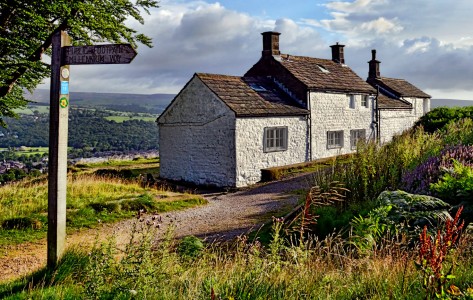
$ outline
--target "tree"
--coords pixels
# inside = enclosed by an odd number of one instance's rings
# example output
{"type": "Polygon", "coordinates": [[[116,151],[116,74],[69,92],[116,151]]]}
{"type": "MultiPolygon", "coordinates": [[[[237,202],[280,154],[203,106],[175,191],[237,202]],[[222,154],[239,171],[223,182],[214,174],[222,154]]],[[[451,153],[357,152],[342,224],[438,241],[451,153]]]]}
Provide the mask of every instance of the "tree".
{"type": "Polygon", "coordinates": [[[50,48],[53,34],[59,31],[67,31],[71,37],[73,45],[85,45],[100,42],[129,43],[135,48],[139,42],[151,48],[151,39],[124,24],[127,19],[134,19],[143,24],[142,12],[149,13],[149,8],[158,7],[158,1],[152,0],[123,0],[0,0],[0,124],[6,126],[2,117],[11,117],[16,116],[13,109],[26,106],[27,102],[23,95],[24,88],[31,92],[44,79],[50,76],[50,66],[41,60],[42,54],[50,54],[50,48]]]}

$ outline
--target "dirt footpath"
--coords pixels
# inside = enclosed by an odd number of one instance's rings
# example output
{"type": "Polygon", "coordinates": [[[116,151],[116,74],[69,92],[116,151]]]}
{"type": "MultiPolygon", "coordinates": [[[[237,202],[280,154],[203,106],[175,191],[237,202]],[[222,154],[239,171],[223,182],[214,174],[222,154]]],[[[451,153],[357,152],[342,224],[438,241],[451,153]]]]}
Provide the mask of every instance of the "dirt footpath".
{"type": "MultiPolygon", "coordinates": [[[[162,224],[160,232],[164,232],[171,222],[175,225],[175,236],[179,238],[188,235],[196,235],[209,241],[218,240],[228,240],[258,228],[274,216],[278,216],[296,206],[299,197],[293,192],[299,189],[306,189],[310,187],[313,181],[311,175],[304,174],[287,179],[262,185],[257,185],[247,189],[232,193],[224,194],[202,194],[209,201],[208,205],[162,214],[162,224]]],[[[13,246],[0,246],[0,282],[20,277],[46,265],[46,239],[40,241],[13,246]]],[[[97,228],[77,232],[67,237],[67,247],[77,245],[84,247],[92,246],[97,240],[105,240],[113,234],[119,244],[124,244],[128,239],[132,226],[136,219],[131,219],[112,224],[105,224],[97,228]]]]}

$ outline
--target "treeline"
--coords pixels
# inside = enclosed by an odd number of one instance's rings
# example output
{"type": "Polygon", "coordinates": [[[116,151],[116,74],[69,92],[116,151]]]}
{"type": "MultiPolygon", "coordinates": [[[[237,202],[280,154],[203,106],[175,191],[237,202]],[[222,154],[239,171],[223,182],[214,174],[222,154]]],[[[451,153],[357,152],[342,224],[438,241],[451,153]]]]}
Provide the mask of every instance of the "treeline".
{"type": "MultiPolygon", "coordinates": [[[[118,151],[140,151],[157,149],[158,145],[158,130],[156,124],[153,122],[138,120],[127,120],[121,123],[107,120],[103,118],[112,114],[102,110],[95,110],[79,109],[71,108],[69,118],[69,147],[95,152],[118,151]]],[[[1,148],[26,146],[33,147],[44,147],[48,146],[49,133],[49,115],[36,113],[33,115],[23,115],[18,119],[6,119],[8,127],[0,129],[0,146],[1,148]]]]}

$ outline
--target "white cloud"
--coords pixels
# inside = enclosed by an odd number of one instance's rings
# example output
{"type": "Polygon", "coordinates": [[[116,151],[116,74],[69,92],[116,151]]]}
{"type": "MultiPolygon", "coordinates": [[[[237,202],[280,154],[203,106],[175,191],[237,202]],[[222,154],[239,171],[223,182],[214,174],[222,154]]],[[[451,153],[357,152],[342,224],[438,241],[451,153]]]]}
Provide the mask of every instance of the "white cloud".
{"type": "Polygon", "coordinates": [[[404,78],[421,88],[431,92],[444,91],[442,95],[461,91],[464,98],[469,92],[473,100],[473,39],[471,32],[473,21],[469,14],[473,6],[472,0],[459,0],[447,3],[425,0],[364,0],[331,2],[321,7],[326,10],[324,19],[299,19],[262,17],[230,10],[218,3],[207,3],[203,1],[162,1],[159,8],[151,11],[151,15],[145,17],[145,26],[130,21],[131,26],[153,38],[154,48],[139,46],[138,55],[130,65],[94,66],[71,66],[71,91],[82,91],[146,93],[168,92],[177,93],[195,72],[203,72],[236,75],[241,75],[260,59],[262,45],[260,32],[275,30],[280,32],[280,50],[284,53],[325,58],[331,57],[329,45],[337,41],[346,45],[345,61],[363,78],[367,78],[368,62],[371,56],[370,49],[377,48],[383,76],[404,78]]]}
{"type": "Polygon", "coordinates": [[[378,19],[362,23],[358,28],[364,30],[362,31],[370,32],[374,32],[378,34],[383,34],[397,32],[401,31],[404,28],[398,24],[397,23],[397,19],[389,20],[388,20],[383,17],[378,18],[378,19]]]}

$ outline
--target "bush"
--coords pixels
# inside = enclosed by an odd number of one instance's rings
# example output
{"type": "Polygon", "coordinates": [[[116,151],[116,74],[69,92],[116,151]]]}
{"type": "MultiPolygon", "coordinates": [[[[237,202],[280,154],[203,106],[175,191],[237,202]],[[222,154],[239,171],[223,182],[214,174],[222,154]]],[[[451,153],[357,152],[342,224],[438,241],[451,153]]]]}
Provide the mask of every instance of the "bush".
{"type": "Polygon", "coordinates": [[[422,126],[426,132],[432,133],[442,128],[446,125],[457,121],[466,118],[473,119],[473,106],[468,107],[455,107],[451,108],[445,107],[439,107],[432,110],[420,118],[415,124],[415,127],[422,126]]]}
{"type": "Polygon", "coordinates": [[[411,193],[420,194],[431,195],[430,184],[438,181],[442,174],[442,170],[453,168],[453,161],[456,160],[465,166],[473,167],[473,146],[458,145],[453,147],[448,147],[441,151],[440,155],[429,158],[428,160],[411,171],[405,173],[402,179],[402,188],[411,193]]]}
{"type": "Polygon", "coordinates": [[[181,257],[188,258],[193,258],[197,257],[201,255],[204,249],[204,245],[202,241],[198,238],[194,236],[186,236],[181,240],[177,249],[178,252],[181,257]]]}
{"type": "Polygon", "coordinates": [[[469,201],[473,202],[473,168],[470,166],[466,166],[455,160],[453,160],[453,167],[450,169],[443,169],[444,173],[438,182],[430,184],[430,189],[433,194],[449,202],[458,203],[462,201],[469,201]]]}

